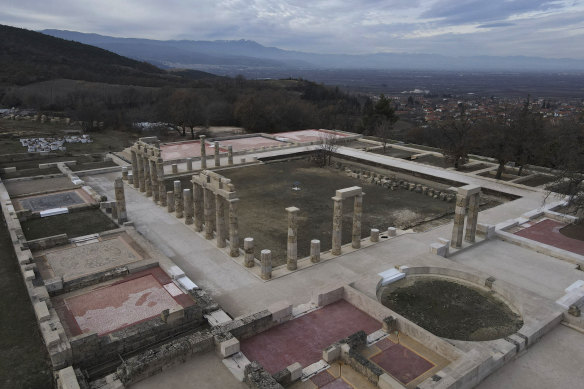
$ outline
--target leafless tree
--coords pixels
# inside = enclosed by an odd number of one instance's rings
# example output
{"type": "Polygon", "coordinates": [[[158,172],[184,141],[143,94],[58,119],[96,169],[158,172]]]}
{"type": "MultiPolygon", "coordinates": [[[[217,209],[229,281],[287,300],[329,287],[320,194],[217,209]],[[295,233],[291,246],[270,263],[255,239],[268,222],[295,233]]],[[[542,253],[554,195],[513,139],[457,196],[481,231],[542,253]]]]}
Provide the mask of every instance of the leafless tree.
{"type": "Polygon", "coordinates": [[[315,159],[318,165],[322,167],[330,165],[332,155],[338,150],[339,144],[339,137],[335,133],[331,132],[321,132],[319,139],[319,145],[315,152],[315,159]]]}

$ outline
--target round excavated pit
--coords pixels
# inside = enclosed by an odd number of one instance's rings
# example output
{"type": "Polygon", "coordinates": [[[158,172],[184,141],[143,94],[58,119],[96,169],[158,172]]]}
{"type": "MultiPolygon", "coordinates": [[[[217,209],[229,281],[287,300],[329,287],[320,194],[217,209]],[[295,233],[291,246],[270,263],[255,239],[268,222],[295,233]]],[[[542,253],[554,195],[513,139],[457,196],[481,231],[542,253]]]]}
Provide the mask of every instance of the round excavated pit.
{"type": "Polygon", "coordinates": [[[378,295],[382,304],[434,334],[441,337],[452,339],[468,341],[484,341],[502,338],[518,331],[523,325],[522,318],[507,304],[499,298],[492,291],[444,277],[423,275],[425,276],[409,276],[395,283],[382,287],[378,295]]]}

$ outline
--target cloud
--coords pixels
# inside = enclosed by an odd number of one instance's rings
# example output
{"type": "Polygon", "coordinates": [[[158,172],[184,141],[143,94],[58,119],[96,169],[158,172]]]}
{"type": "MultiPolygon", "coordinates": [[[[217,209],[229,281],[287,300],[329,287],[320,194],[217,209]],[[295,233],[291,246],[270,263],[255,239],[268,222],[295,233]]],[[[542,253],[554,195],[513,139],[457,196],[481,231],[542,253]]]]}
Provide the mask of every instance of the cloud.
{"type": "Polygon", "coordinates": [[[516,23],[506,22],[498,22],[494,23],[484,24],[477,26],[477,28],[488,28],[507,27],[516,25],[516,23]]]}
{"type": "Polygon", "coordinates": [[[287,49],[329,53],[414,52],[452,55],[509,55],[507,54],[573,57],[584,57],[581,48],[580,30],[584,25],[584,2],[569,0],[426,0],[355,0],[350,2],[343,0],[213,0],[99,0],[5,0],[0,10],[0,23],[38,30],[50,28],[71,30],[123,37],[138,37],[163,40],[172,39],[210,40],[225,39],[251,39],[268,46],[275,46],[287,49]]]}

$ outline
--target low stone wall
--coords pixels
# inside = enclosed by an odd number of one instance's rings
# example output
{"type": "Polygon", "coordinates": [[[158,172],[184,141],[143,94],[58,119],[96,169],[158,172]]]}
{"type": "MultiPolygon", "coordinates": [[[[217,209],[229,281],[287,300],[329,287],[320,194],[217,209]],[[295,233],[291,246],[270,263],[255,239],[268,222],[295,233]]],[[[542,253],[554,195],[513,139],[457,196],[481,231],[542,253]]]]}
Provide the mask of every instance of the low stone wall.
{"type": "Polygon", "coordinates": [[[214,348],[213,335],[207,330],[205,330],[181,337],[151,349],[146,352],[127,359],[119,366],[116,372],[118,378],[126,385],[130,385],[135,383],[185,361],[195,355],[210,351],[214,348]]]}
{"type": "Polygon", "coordinates": [[[283,389],[283,386],[278,383],[275,378],[266,371],[258,362],[254,361],[245,367],[244,376],[244,381],[250,388],[255,389],[283,389]]]}

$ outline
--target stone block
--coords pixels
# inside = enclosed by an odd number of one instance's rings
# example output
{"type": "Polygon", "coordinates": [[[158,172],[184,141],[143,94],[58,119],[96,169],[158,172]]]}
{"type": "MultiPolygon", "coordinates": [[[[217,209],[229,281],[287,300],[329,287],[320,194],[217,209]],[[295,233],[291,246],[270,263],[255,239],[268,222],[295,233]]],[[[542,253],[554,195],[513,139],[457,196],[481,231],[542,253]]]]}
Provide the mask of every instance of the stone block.
{"type": "Polygon", "coordinates": [[[312,302],[316,304],[317,306],[322,307],[333,303],[343,298],[344,288],[343,286],[331,289],[324,292],[318,293],[312,298],[312,302]]]}
{"type": "Polygon", "coordinates": [[[467,185],[456,189],[457,193],[466,197],[477,193],[480,192],[481,188],[480,186],[472,185],[467,185]]]}
{"type": "Polygon", "coordinates": [[[323,350],[323,352],[322,359],[327,362],[331,363],[340,358],[341,354],[341,349],[340,344],[335,344],[323,350]]]}
{"type": "Polygon", "coordinates": [[[292,305],[285,301],[281,301],[270,306],[268,309],[272,315],[272,320],[276,322],[281,323],[288,320],[292,317],[292,305]]]}
{"type": "Polygon", "coordinates": [[[357,186],[353,186],[355,187],[351,187],[342,189],[336,191],[336,195],[335,197],[343,199],[345,199],[362,194],[362,188],[357,186]]]}
{"type": "Polygon", "coordinates": [[[81,389],[79,384],[74,370],[72,366],[62,369],[57,372],[57,389],[81,389]]]}
{"type": "Polygon", "coordinates": [[[34,310],[39,322],[43,322],[49,320],[51,316],[46,303],[45,301],[41,301],[39,302],[35,302],[33,305],[34,310]]]}
{"type": "Polygon", "coordinates": [[[167,272],[170,277],[175,280],[185,276],[185,275],[184,271],[177,266],[171,266],[168,270],[167,272]]]}
{"type": "Polygon", "coordinates": [[[24,272],[24,276],[25,280],[33,280],[35,278],[35,274],[33,270],[28,270],[24,272]]]}
{"type": "Polygon", "coordinates": [[[291,375],[290,380],[293,382],[300,379],[302,375],[302,366],[300,363],[296,362],[295,363],[287,367],[287,369],[290,373],[291,375]]]}
{"type": "Polygon", "coordinates": [[[448,254],[448,246],[441,243],[432,243],[430,246],[430,251],[431,253],[439,256],[446,257],[448,254]]]}
{"type": "Polygon", "coordinates": [[[44,281],[44,284],[48,292],[54,292],[63,289],[63,281],[62,277],[55,277],[44,281]]]}
{"type": "Polygon", "coordinates": [[[239,352],[240,350],[240,343],[238,339],[235,338],[231,338],[219,344],[219,354],[224,358],[228,357],[239,352]]]}
{"type": "Polygon", "coordinates": [[[378,274],[381,278],[381,286],[384,286],[400,280],[404,278],[406,274],[394,268],[391,268],[387,270],[379,273],[378,274]]]}

